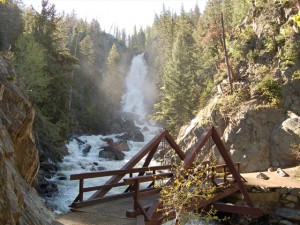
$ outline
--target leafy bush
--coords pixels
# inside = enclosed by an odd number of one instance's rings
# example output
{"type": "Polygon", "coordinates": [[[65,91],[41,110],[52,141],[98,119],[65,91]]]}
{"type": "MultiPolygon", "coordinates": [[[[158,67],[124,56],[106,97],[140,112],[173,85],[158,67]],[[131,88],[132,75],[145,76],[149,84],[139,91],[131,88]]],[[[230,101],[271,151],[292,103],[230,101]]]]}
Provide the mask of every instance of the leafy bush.
{"type": "Polygon", "coordinates": [[[300,70],[298,70],[294,72],[293,75],[293,79],[296,80],[300,80],[300,70]]]}
{"type": "Polygon", "coordinates": [[[296,160],[298,160],[300,163],[300,144],[294,144],[296,143],[292,144],[291,145],[292,153],[296,160]]]}
{"type": "MultiPolygon", "coordinates": [[[[211,169],[212,167],[205,164],[200,163],[192,165],[191,169],[184,169],[183,164],[175,165],[173,173],[177,175],[174,178],[172,183],[167,185],[162,185],[162,189],[160,193],[160,201],[164,207],[160,210],[164,213],[166,217],[175,216],[174,224],[176,225],[183,224],[201,218],[207,223],[213,220],[221,221],[216,215],[217,211],[211,207],[210,210],[201,210],[198,212],[192,214],[188,208],[192,206],[197,209],[199,204],[204,201],[212,198],[216,192],[222,188],[219,184],[219,186],[214,185],[213,183],[208,181],[208,176],[219,176],[224,177],[224,174],[217,173],[211,169]]],[[[212,166],[216,164],[212,162],[212,166]]]]}
{"type": "Polygon", "coordinates": [[[257,84],[258,91],[264,96],[267,98],[268,102],[269,103],[273,106],[277,106],[279,105],[282,94],[282,85],[279,81],[271,79],[269,76],[266,76],[262,81],[257,84]]]}

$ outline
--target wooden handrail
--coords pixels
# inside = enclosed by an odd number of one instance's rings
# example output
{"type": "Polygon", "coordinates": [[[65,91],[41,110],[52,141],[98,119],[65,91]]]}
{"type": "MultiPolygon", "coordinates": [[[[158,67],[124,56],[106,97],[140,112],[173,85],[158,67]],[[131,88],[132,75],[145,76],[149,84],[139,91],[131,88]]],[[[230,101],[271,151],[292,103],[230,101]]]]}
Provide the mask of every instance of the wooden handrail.
{"type": "Polygon", "coordinates": [[[90,172],[77,174],[73,174],[70,176],[70,180],[76,180],[94,178],[103,177],[107,176],[122,175],[133,173],[137,173],[150,171],[163,170],[170,169],[174,166],[170,165],[165,165],[167,166],[160,166],[146,167],[136,168],[126,169],[114,170],[110,170],[95,172],[90,172]]]}
{"type": "Polygon", "coordinates": [[[135,184],[136,182],[140,183],[152,181],[165,178],[169,178],[173,176],[173,173],[169,172],[171,173],[166,173],[150,175],[139,176],[131,178],[124,178],[124,184],[130,185],[131,184],[135,184]]]}
{"type": "Polygon", "coordinates": [[[140,176],[129,178],[125,178],[123,179],[125,184],[134,186],[134,192],[133,196],[134,204],[133,211],[134,209],[133,216],[137,216],[141,213],[148,220],[150,220],[150,216],[148,214],[145,210],[140,201],[142,197],[144,197],[156,194],[160,192],[162,188],[155,188],[151,190],[143,192],[140,189],[140,184],[144,182],[154,181],[157,180],[161,179],[170,178],[174,175],[170,172],[168,173],[157,174],[140,176]]]}
{"type": "Polygon", "coordinates": [[[85,179],[102,177],[108,176],[121,175],[125,176],[127,174],[131,177],[127,179],[141,179],[139,182],[153,181],[156,176],[156,179],[160,179],[160,177],[171,176],[172,173],[170,173],[154,174],[157,171],[170,170],[173,166],[171,165],[167,165],[163,166],[158,166],[146,167],[136,168],[117,170],[113,170],[96,172],[92,172],[80,174],[74,174],[70,176],[70,180],[79,180],[79,193],[77,197],[74,201],[72,205],[75,206],[74,202],[75,203],[80,203],[84,201],[83,196],[84,192],[96,191],[108,189],[110,189],[114,187],[117,187],[129,185],[133,185],[135,183],[129,183],[119,182],[106,184],[97,186],[89,187],[84,187],[84,181],[85,179]],[[132,177],[133,173],[140,173],[137,175],[139,175],[148,171],[153,172],[153,175],[148,175],[132,177]]]}

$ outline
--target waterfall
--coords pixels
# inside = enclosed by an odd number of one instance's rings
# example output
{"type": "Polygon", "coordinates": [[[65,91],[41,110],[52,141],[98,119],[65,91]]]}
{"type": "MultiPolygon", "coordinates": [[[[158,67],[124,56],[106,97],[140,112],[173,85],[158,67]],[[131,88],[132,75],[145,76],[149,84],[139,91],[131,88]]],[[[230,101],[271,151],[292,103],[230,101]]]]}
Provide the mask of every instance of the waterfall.
{"type": "MultiPolygon", "coordinates": [[[[116,134],[106,135],[108,136],[98,135],[80,136],[79,138],[82,142],[91,146],[91,149],[87,156],[82,154],[83,146],[79,145],[76,139],[71,139],[67,145],[69,155],[64,157],[63,162],[59,164],[59,171],[51,180],[57,184],[59,190],[58,194],[52,197],[47,197],[46,200],[47,204],[57,213],[65,213],[69,211],[69,206],[76,197],[78,193],[79,185],[79,181],[70,181],[68,177],[72,174],[94,171],[99,167],[105,168],[107,170],[113,170],[121,168],[124,165],[133,157],[156,135],[159,128],[150,124],[147,124],[148,129],[141,132],[144,134],[144,142],[138,142],[128,141],[131,150],[128,152],[124,152],[125,156],[125,160],[115,161],[110,161],[99,157],[99,151],[101,147],[108,144],[102,139],[111,138],[117,141],[116,134]],[[64,176],[68,178],[65,180],[59,180],[59,176],[64,176]]],[[[141,54],[134,57],[132,61],[131,67],[126,77],[126,92],[122,98],[123,110],[125,114],[129,114],[140,121],[140,125],[144,127],[144,124],[141,123],[141,119],[145,120],[147,116],[145,106],[145,89],[148,72],[148,68],[144,59],[144,54],[141,54]]],[[[89,179],[85,181],[85,185],[90,186],[95,186],[100,185],[106,182],[107,178],[98,178],[96,179],[89,179]]],[[[119,192],[123,190],[116,188],[113,192],[119,192]]],[[[92,193],[89,194],[84,197],[88,198],[92,193]]],[[[143,162],[141,162],[138,166],[142,166],[143,162]]]]}
{"type": "Polygon", "coordinates": [[[144,90],[147,85],[146,82],[146,78],[148,74],[148,68],[146,63],[144,59],[144,52],[134,57],[129,71],[126,77],[126,92],[122,98],[123,112],[130,113],[134,115],[134,119],[146,119],[146,112],[144,98],[145,100],[145,94],[144,90]]]}

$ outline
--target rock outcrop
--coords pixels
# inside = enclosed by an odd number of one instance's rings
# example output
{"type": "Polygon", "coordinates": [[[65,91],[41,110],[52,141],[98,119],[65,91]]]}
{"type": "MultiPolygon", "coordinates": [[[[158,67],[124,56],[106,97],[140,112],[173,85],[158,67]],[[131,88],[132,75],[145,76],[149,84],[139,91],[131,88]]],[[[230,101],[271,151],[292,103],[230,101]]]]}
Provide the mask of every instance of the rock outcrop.
{"type": "MultiPolygon", "coordinates": [[[[233,51],[232,60],[237,52],[241,53],[241,58],[239,55],[236,65],[232,65],[233,83],[233,91],[232,95],[229,83],[219,72],[214,76],[215,87],[209,90],[209,94],[202,103],[202,108],[192,122],[181,129],[177,142],[187,151],[194,146],[206,127],[212,126],[216,127],[219,134],[222,138],[233,160],[241,162],[241,170],[245,172],[263,171],[270,167],[279,168],[298,165],[299,162],[293,154],[292,145],[294,144],[300,147],[300,81],[299,77],[300,67],[300,56],[298,52],[288,59],[284,56],[290,54],[288,47],[290,44],[289,39],[294,43],[298,43],[300,37],[297,25],[291,22],[298,11],[292,1],[281,2],[277,0],[273,7],[274,11],[281,12],[270,20],[272,14],[258,7],[254,1],[252,6],[253,14],[245,16],[245,27],[236,30],[237,34],[232,33],[228,45],[233,51]],[[264,42],[272,32],[275,48],[271,51],[265,49],[264,42]],[[240,45],[242,34],[246,30],[252,32],[245,43],[240,45]],[[247,57],[255,52],[255,56],[250,61],[247,57]],[[287,36],[284,32],[289,29],[293,31],[287,36]],[[284,36],[281,43],[276,37],[284,36]],[[275,17],[277,22],[273,23],[275,17]]],[[[290,49],[297,49],[299,45],[293,45],[290,49]]],[[[204,146],[213,148],[212,142],[204,146]]]]}
{"type": "Polygon", "coordinates": [[[267,170],[270,166],[277,167],[295,166],[298,163],[292,153],[291,144],[300,144],[300,82],[295,82],[291,85],[287,84],[284,88],[284,93],[279,107],[269,107],[263,106],[255,99],[243,102],[232,108],[227,112],[222,112],[220,106],[224,100],[221,96],[216,95],[205,108],[201,110],[191,123],[181,128],[177,141],[183,148],[186,151],[192,148],[206,128],[212,125],[216,127],[226,146],[234,162],[235,161],[242,162],[241,166],[242,172],[250,172],[267,170]]]}
{"type": "Polygon", "coordinates": [[[20,91],[21,90],[16,81],[16,76],[13,69],[4,57],[0,55],[0,210],[0,224],[34,224],[38,225],[47,224],[51,224],[52,217],[42,201],[38,196],[32,185],[38,172],[39,164],[38,150],[36,149],[32,132],[32,125],[34,117],[34,111],[31,105],[20,91]]]}

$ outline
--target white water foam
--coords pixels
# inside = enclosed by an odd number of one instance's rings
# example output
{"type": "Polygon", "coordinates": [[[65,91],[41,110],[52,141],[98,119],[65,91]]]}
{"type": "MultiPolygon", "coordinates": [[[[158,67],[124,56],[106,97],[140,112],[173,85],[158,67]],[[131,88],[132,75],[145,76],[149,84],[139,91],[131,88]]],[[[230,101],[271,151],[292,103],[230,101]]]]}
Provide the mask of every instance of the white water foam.
{"type": "Polygon", "coordinates": [[[130,70],[127,76],[126,77],[126,83],[127,91],[123,97],[122,99],[123,103],[123,111],[126,112],[130,112],[138,115],[142,118],[140,119],[145,119],[146,114],[144,100],[144,95],[143,88],[145,87],[146,83],[146,78],[148,74],[148,68],[146,63],[144,59],[144,53],[139,55],[138,55],[133,58],[130,70]]]}
{"type": "MultiPolygon", "coordinates": [[[[69,154],[65,156],[62,163],[59,163],[59,173],[67,177],[67,180],[55,180],[58,178],[53,178],[58,186],[59,192],[56,196],[46,199],[48,205],[58,214],[69,212],[69,206],[76,197],[79,191],[79,181],[70,181],[69,176],[73,174],[88,172],[98,167],[103,167],[107,170],[112,170],[119,169],[124,165],[154,137],[158,133],[159,128],[148,123],[146,124],[139,124],[138,126],[142,128],[147,125],[149,131],[142,131],[144,136],[144,142],[136,142],[128,141],[128,144],[131,150],[128,152],[124,152],[125,156],[125,159],[120,161],[111,161],[98,157],[100,148],[107,145],[107,143],[101,139],[110,138],[117,142],[119,140],[115,138],[116,134],[106,136],[98,135],[84,136],[78,137],[87,144],[91,145],[91,149],[87,156],[83,156],[82,151],[83,146],[79,144],[74,138],[66,145],[68,149],[69,154]]],[[[127,91],[123,97],[123,111],[138,115],[142,119],[147,118],[144,102],[143,89],[147,72],[147,66],[141,53],[133,58],[130,70],[126,78],[127,91]]],[[[105,182],[109,177],[99,178],[88,179],[84,181],[84,187],[97,186],[105,183],[105,182]]],[[[109,193],[121,192],[123,187],[115,188],[109,193]]],[[[94,192],[90,192],[89,194],[84,195],[84,199],[86,199],[94,192]]],[[[156,165],[154,161],[151,165],[156,165]]],[[[138,166],[142,166],[141,162],[138,166]]]]}

